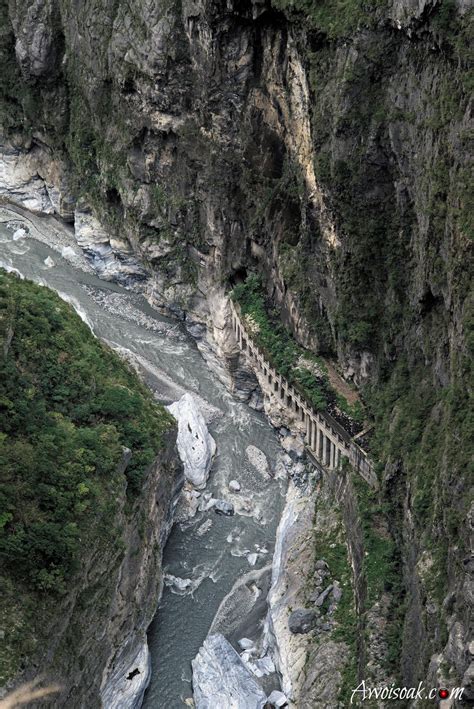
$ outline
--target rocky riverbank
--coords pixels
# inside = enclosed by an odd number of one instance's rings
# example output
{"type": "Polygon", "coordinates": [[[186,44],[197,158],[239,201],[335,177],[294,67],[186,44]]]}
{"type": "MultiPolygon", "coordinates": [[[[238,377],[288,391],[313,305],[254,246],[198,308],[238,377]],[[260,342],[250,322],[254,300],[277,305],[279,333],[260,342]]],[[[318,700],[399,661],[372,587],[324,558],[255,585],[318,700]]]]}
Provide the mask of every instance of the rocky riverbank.
{"type": "Polygon", "coordinates": [[[5,67],[0,85],[0,116],[3,150],[0,192],[22,205],[75,222],[77,237],[98,273],[144,291],[150,302],[182,318],[216,373],[236,395],[261,409],[262,402],[255,377],[239,359],[229,331],[225,292],[252,272],[258,274],[279,318],[302,346],[334,356],[341,371],[363,390],[375,422],[374,453],[380,460],[378,499],[346,487],[341,534],[347,530],[357,618],[367,626],[343,629],[359,658],[342,674],[342,692],[354,677],[380,673],[374,648],[380,646],[386,669],[407,686],[422,681],[473,685],[468,623],[473,587],[469,465],[472,420],[465,413],[472,408],[470,333],[472,325],[471,274],[468,267],[472,221],[468,188],[470,171],[472,10],[466,1],[357,3],[324,3],[287,0],[144,2],[89,3],[20,1],[1,4],[0,53],[5,67]],[[351,537],[357,509],[367,522],[351,537]],[[371,651],[365,639],[378,636],[371,651]]]}
{"type": "MultiPolygon", "coordinates": [[[[49,682],[59,686],[53,705],[70,707],[103,706],[127,709],[140,706],[149,677],[149,658],[146,635],[163,587],[162,556],[183,480],[182,469],[176,450],[176,431],[171,417],[143,386],[133,371],[91,333],[74,311],[54,291],[3,273],[1,287],[2,312],[9,314],[1,326],[4,348],[2,385],[4,402],[13,397],[2,433],[2,497],[9,511],[3,523],[2,538],[1,608],[3,641],[0,662],[3,692],[30,680],[49,682]],[[128,402],[129,421],[123,423],[124,400],[128,402]],[[27,407],[24,392],[30,381],[35,385],[28,388],[27,407]],[[17,456],[20,449],[25,451],[25,458],[17,456]]],[[[13,226],[1,233],[16,250],[24,234],[13,226]]]]}
{"type": "MultiPolygon", "coordinates": [[[[41,677],[60,686],[62,691],[54,697],[55,706],[79,707],[100,705],[116,709],[136,709],[140,707],[150,675],[149,656],[146,638],[147,629],[154,616],[163,586],[163,576],[161,565],[162,552],[173,521],[173,513],[182,483],[182,469],[176,457],[176,433],[168,437],[166,446],[147,474],[142,491],[130,512],[125,507],[125,489],[119,493],[120,501],[119,512],[111,523],[121,530],[120,547],[96,548],[93,543],[84,552],[81,563],[83,570],[72,591],[58,602],[41,644],[16,682],[41,677]]],[[[122,463],[125,469],[128,458],[122,463]]]]}
{"type": "MultiPolygon", "coordinates": [[[[278,465],[271,470],[264,454],[254,446],[248,446],[245,454],[252,467],[263,477],[274,475],[291,479],[285,510],[279,527],[272,572],[252,572],[242,578],[222,604],[210,629],[209,640],[219,633],[222,643],[230,642],[228,656],[236,670],[241,701],[255,701],[248,693],[245,678],[252,677],[252,686],[259,687],[258,696],[267,698],[282,690],[274,702],[290,702],[295,706],[321,694],[333,700],[342,682],[341,674],[349,653],[344,643],[332,639],[333,625],[331,615],[322,617],[317,604],[320,594],[333,598],[339,580],[321,568],[323,587],[319,588],[312,572],[317,561],[313,537],[315,503],[324,487],[309,461],[305,459],[304,446],[282,424],[294,425],[278,401],[268,398],[266,413],[279,432],[282,449],[278,465]],[[317,647],[318,651],[313,664],[316,669],[312,674],[306,660],[317,647]],[[265,629],[261,622],[266,615],[265,629]]],[[[203,490],[216,449],[215,443],[209,434],[197,400],[186,394],[169,408],[178,421],[178,446],[187,479],[178,510],[179,520],[187,520],[199,511],[213,508],[222,514],[245,513],[248,504],[237,480],[230,481],[227,499],[216,499],[203,490]]],[[[217,361],[225,374],[222,378],[239,398],[257,402],[260,397],[258,385],[244,357],[235,352],[235,343],[226,331],[226,320],[223,316],[223,327],[217,329],[221,347],[203,325],[191,324],[190,328],[198,338],[210,367],[217,361]],[[231,352],[230,357],[221,359],[223,351],[231,352]]],[[[115,659],[103,687],[104,702],[134,702],[138,707],[149,676],[148,659],[144,635],[137,642],[126,646],[115,659]]],[[[72,234],[58,226],[53,240],[56,250],[87,270],[93,267],[89,259],[83,261],[72,234]]],[[[199,668],[194,679],[196,702],[205,702],[209,676],[224,669],[208,665],[214,655],[205,649],[196,664],[199,668]]],[[[164,581],[179,593],[190,593],[194,581],[167,574],[164,581]]],[[[42,218],[29,215],[31,235],[37,236],[42,226],[42,218]]],[[[247,550],[248,563],[253,566],[266,549],[247,550]]],[[[232,691],[233,685],[222,681],[223,696],[232,691]]],[[[321,516],[322,528],[331,526],[327,518],[321,516]]],[[[330,505],[335,516],[334,501],[330,505]]]]}
{"type": "MultiPolygon", "coordinates": [[[[176,457],[176,437],[173,433],[167,446],[151,469],[140,496],[144,510],[139,504],[131,520],[124,530],[125,557],[116,572],[117,585],[113,592],[106,632],[112,651],[103,672],[100,696],[104,706],[116,709],[134,709],[140,707],[150,678],[150,660],[146,637],[147,630],[154,616],[163,589],[162,554],[173,522],[174,512],[183,483],[182,467],[176,457]]],[[[94,658],[94,652],[89,645],[90,658],[94,658]]]]}

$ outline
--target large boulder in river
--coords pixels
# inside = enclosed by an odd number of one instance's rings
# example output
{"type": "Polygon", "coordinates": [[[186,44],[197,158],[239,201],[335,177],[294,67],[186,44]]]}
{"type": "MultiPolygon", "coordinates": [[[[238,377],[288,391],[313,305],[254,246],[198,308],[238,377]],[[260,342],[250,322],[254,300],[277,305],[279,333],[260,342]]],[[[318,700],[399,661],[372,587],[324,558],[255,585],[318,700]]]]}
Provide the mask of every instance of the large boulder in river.
{"type": "Polygon", "coordinates": [[[230,516],[234,514],[234,508],[233,504],[225,500],[218,499],[213,500],[213,505],[214,509],[217,514],[226,516],[230,516]]]}
{"type": "Polygon", "coordinates": [[[222,634],[209,635],[192,663],[193,673],[193,690],[196,709],[214,709],[221,707],[227,709],[262,709],[266,702],[266,695],[259,683],[246,667],[237,653],[222,634]]]}
{"type": "Polygon", "coordinates": [[[184,474],[187,480],[195,487],[199,489],[205,487],[209,472],[216,449],[215,441],[209,433],[204,419],[192,394],[186,393],[178,401],[167,407],[178,423],[178,430],[177,445],[179,454],[184,467],[184,474]]]}

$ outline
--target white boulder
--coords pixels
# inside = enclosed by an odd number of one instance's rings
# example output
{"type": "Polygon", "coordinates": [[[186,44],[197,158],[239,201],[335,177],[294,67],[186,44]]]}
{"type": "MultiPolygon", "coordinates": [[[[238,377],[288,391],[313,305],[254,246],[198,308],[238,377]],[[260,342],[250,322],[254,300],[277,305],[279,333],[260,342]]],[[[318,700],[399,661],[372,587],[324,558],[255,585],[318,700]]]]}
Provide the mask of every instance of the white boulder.
{"type": "Polygon", "coordinates": [[[193,584],[193,580],[174,576],[171,574],[165,574],[164,578],[164,582],[166,586],[173,587],[179,592],[183,593],[187,591],[191,588],[193,584]]]}
{"type": "Polygon", "coordinates": [[[220,634],[208,636],[196,657],[192,662],[193,674],[193,690],[196,709],[214,709],[221,707],[227,709],[263,709],[266,702],[266,695],[260,685],[245,666],[238,654],[226,639],[220,634]]]}
{"type": "Polygon", "coordinates": [[[246,449],[246,455],[249,461],[254,468],[266,478],[269,474],[269,466],[267,458],[264,452],[255,446],[249,445],[246,449]]]}
{"type": "Polygon", "coordinates": [[[268,697],[268,702],[273,706],[279,708],[284,706],[288,704],[288,699],[285,694],[277,690],[273,690],[268,697]]]}
{"type": "Polygon", "coordinates": [[[185,478],[195,487],[200,489],[204,488],[207,481],[213,457],[216,451],[216,443],[209,433],[204,419],[192,394],[186,393],[176,402],[167,407],[178,423],[178,430],[177,445],[179,454],[184,467],[185,478]]]}
{"type": "Polygon", "coordinates": [[[214,510],[217,514],[226,516],[230,516],[234,514],[234,508],[233,504],[225,500],[219,499],[212,499],[213,506],[214,510]]]}
{"type": "Polygon", "coordinates": [[[304,443],[301,438],[296,436],[288,435],[282,439],[281,444],[283,448],[289,455],[292,461],[302,458],[305,452],[305,448],[304,443]]]}
{"type": "Polygon", "coordinates": [[[22,151],[10,145],[0,145],[0,196],[6,197],[10,201],[32,211],[48,214],[54,213],[54,208],[49,197],[44,179],[38,175],[38,168],[42,160],[41,150],[36,147],[28,151],[22,151]]]}

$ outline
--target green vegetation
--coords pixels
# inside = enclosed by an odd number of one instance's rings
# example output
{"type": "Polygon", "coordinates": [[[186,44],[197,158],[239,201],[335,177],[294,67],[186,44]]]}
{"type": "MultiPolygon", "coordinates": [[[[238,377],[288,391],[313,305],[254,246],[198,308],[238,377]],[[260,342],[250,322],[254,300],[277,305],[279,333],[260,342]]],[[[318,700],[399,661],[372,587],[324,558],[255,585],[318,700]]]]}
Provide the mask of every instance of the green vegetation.
{"type": "MultiPolygon", "coordinates": [[[[472,65],[474,58],[474,48],[473,44],[474,32],[474,10],[470,9],[461,15],[458,10],[455,0],[441,0],[431,18],[430,29],[443,49],[452,55],[454,62],[461,71],[460,76],[462,84],[467,93],[472,93],[474,86],[474,79],[472,73],[472,65]]],[[[456,90],[452,81],[451,87],[456,90]]]]}
{"type": "Polygon", "coordinates": [[[458,545],[463,543],[462,526],[469,503],[469,482],[472,478],[472,447],[469,442],[474,439],[474,422],[472,397],[464,383],[473,379],[472,356],[458,356],[456,375],[451,385],[444,389],[434,389],[430,373],[423,365],[411,370],[403,358],[399,361],[388,383],[370,394],[370,403],[376,419],[373,447],[378,460],[401,463],[412,488],[414,521],[423,546],[433,558],[427,580],[427,591],[437,603],[442,603],[447,585],[448,539],[456,539],[458,545]],[[449,493],[454,489],[458,490],[454,496],[449,493]]]}
{"type": "Polygon", "coordinates": [[[117,497],[126,485],[129,500],[139,493],[144,474],[163,444],[163,434],[173,424],[170,415],[155,403],[152,396],[139,381],[135,373],[108,348],[93,336],[88,328],[66,303],[47,289],[2,273],[0,277],[0,324],[2,336],[1,377],[0,492],[0,557],[4,571],[40,592],[65,593],[71,576],[79,569],[82,547],[91,529],[99,536],[110,539],[114,532],[110,527],[118,502],[117,497]],[[132,456],[124,474],[119,468],[124,446],[132,450],[132,456]]]}
{"type": "Polygon", "coordinates": [[[272,5],[277,9],[285,11],[290,18],[298,20],[311,28],[325,33],[329,38],[334,39],[341,37],[347,37],[354,33],[357,29],[373,27],[377,20],[377,9],[386,7],[386,0],[323,0],[319,2],[315,0],[272,0],[272,5]]]}
{"type": "Polygon", "coordinates": [[[328,318],[321,305],[314,296],[315,291],[314,284],[318,279],[323,267],[314,251],[314,246],[320,238],[316,223],[312,234],[306,229],[295,245],[283,240],[278,246],[278,259],[280,271],[288,287],[297,298],[300,305],[300,310],[311,332],[317,339],[319,351],[330,356],[334,356],[334,342],[328,318]]]}
{"type": "Polygon", "coordinates": [[[402,561],[399,547],[396,543],[389,522],[395,520],[399,515],[392,500],[380,503],[380,492],[375,491],[354,471],[351,476],[352,484],[357,503],[358,515],[362,531],[364,555],[362,562],[362,570],[366,586],[365,610],[370,610],[383,594],[388,592],[390,600],[386,621],[385,636],[387,643],[387,655],[380,661],[385,667],[388,675],[397,675],[399,670],[400,650],[402,644],[403,618],[405,610],[405,594],[402,577],[402,561]]]}
{"type": "Polygon", "coordinates": [[[361,423],[363,419],[363,410],[359,403],[352,405],[331,389],[325,365],[322,360],[299,345],[277,317],[272,317],[266,305],[260,278],[255,275],[249,275],[245,282],[234,286],[231,298],[240,305],[242,315],[246,321],[248,329],[255,341],[278,372],[287,379],[304,397],[318,411],[327,409],[330,401],[334,402],[355,421],[361,423]],[[318,373],[317,377],[308,366],[316,366],[318,373]],[[307,368],[301,362],[305,360],[309,363],[307,368]]]}
{"type": "Polygon", "coordinates": [[[365,555],[363,562],[363,570],[366,578],[367,588],[367,607],[372,606],[379,598],[383,591],[392,590],[397,583],[399,578],[397,565],[399,560],[396,555],[396,548],[387,526],[384,507],[379,503],[378,495],[358,474],[352,473],[352,483],[355,491],[362,530],[365,555]]]}
{"type": "MultiPolygon", "coordinates": [[[[316,505],[316,514],[319,520],[317,528],[314,532],[314,549],[315,559],[324,559],[328,565],[331,577],[338,580],[342,591],[342,595],[333,617],[336,622],[336,626],[331,635],[332,640],[346,644],[349,651],[348,659],[343,668],[339,699],[344,707],[349,703],[351,691],[357,684],[357,661],[359,624],[356,611],[351,566],[348,554],[346,533],[340,512],[336,512],[334,508],[331,508],[331,517],[337,513],[338,517],[336,524],[322,524],[325,514],[326,502],[317,498],[316,505]]],[[[320,611],[325,612],[325,605],[320,611]]],[[[315,638],[318,643],[320,638],[315,638]]]]}

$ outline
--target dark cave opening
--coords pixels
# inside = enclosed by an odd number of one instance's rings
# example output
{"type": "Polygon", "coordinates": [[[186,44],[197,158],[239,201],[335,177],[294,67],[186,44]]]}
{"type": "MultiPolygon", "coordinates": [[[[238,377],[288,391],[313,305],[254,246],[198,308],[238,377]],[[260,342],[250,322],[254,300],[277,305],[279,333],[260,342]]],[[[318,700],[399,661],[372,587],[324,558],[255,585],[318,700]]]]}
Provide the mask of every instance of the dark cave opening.
{"type": "Polygon", "coordinates": [[[241,283],[245,282],[248,276],[248,271],[246,267],[242,266],[233,271],[229,277],[229,283],[231,287],[233,287],[241,283]]]}
{"type": "Polygon", "coordinates": [[[426,315],[443,303],[443,298],[440,296],[435,296],[429,288],[423,295],[420,299],[420,311],[422,316],[426,315]]]}

